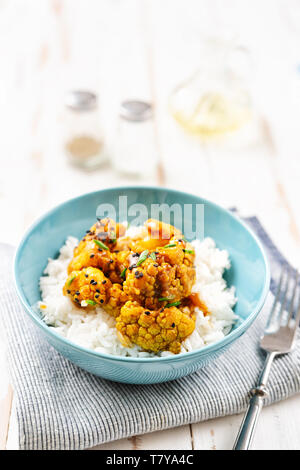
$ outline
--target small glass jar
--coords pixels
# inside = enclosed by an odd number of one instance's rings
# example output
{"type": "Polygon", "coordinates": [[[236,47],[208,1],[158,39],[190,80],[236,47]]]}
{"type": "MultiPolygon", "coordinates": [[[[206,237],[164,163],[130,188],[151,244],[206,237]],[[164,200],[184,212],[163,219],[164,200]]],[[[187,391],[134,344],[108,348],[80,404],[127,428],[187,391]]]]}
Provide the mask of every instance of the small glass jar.
{"type": "Polygon", "coordinates": [[[128,100],[122,102],[120,107],[116,138],[114,140],[114,148],[112,160],[114,168],[119,172],[125,175],[150,178],[154,175],[157,168],[157,152],[155,148],[155,144],[153,119],[153,109],[150,103],[137,100],[128,100]]]}
{"type": "Polygon", "coordinates": [[[202,42],[202,61],[198,69],[193,75],[176,87],[170,97],[169,102],[171,113],[181,126],[190,133],[198,135],[205,139],[233,133],[251,121],[253,117],[253,107],[251,97],[246,78],[245,73],[241,73],[246,65],[246,70],[250,70],[250,63],[248,50],[242,46],[236,45],[234,41],[224,41],[220,38],[210,38],[202,42]]]}
{"type": "Polygon", "coordinates": [[[67,93],[65,101],[66,110],[65,115],[65,128],[64,145],[65,151],[70,162],[75,165],[87,169],[93,169],[101,165],[107,160],[107,156],[104,141],[104,137],[101,124],[97,95],[89,91],[75,90],[67,93]]]}

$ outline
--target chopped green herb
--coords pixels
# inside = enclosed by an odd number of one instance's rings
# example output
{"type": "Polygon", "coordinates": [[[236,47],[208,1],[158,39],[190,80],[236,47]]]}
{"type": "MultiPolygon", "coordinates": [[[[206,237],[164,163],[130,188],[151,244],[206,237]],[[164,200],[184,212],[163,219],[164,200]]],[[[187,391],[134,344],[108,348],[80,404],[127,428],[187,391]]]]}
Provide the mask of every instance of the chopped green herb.
{"type": "Polygon", "coordinates": [[[183,251],[186,253],[190,254],[194,254],[194,252],[195,251],[191,250],[184,249],[183,251]]]}
{"type": "Polygon", "coordinates": [[[156,256],[154,252],[153,252],[148,256],[154,261],[156,261],[156,256]]]}
{"type": "Polygon", "coordinates": [[[70,280],[69,279],[68,286],[70,286],[76,277],[77,276],[73,276],[70,280]]]}
{"type": "Polygon", "coordinates": [[[149,251],[150,250],[144,250],[140,255],[138,261],[137,260],[136,266],[140,266],[147,258],[149,251]]]}
{"type": "Polygon", "coordinates": [[[120,275],[123,279],[125,279],[125,275],[127,270],[127,268],[124,268],[120,275]]]}
{"type": "Polygon", "coordinates": [[[167,308],[171,307],[175,306],[175,307],[180,305],[182,303],[179,301],[175,301],[177,302],[169,303],[164,307],[167,308]]]}
{"type": "Polygon", "coordinates": [[[96,305],[96,302],[92,300],[88,300],[90,299],[86,300],[86,303],[90,305],[96,305]]]}
{"type": "Polygon", "coordinates": [[[165,245],[164,248],[169,248],[178,246],[174,243],[170,243],[172,244],[165,245]]]}
{"type": "Polygon", "coordinates": [[[94,239],[95,244],[101,248],[105,250],[109,250],[109,248],[102,242],[98,240],[94,239]]]}
{"type": "Polygon", "coordinates": [[[162,297],[157,300],[162,301],[167,301],[167,302],[173,299],[173,297],[168,297],[170,298],[166,297],[162,297]]]}

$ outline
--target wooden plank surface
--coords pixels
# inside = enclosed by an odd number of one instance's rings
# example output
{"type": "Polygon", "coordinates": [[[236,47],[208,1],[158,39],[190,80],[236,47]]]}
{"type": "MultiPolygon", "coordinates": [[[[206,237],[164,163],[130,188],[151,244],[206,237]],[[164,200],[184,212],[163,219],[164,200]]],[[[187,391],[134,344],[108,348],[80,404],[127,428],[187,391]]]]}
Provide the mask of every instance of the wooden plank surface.
{"type": "MultiPolygon", "coordinates": [[[[63,200],[84,192],[111,186],[131,184],[161,184],[195,193],[228,207],[237,206],[243,215],[257,214],[276,243],[294,265],[300,265],[299,148],[300,97],[299,51],[300,25],[299,4],[276,0],[245,1],[171,0],[61,0],[11,0],[0,2],[0,49],[2,66],[0,100],[0,121],[5,132],[1,135],[0,210],[2,223],[0,240],[16,244],[24,231],[36,217],[63,200]],[[259,137],[253,146],[235,142],[220,145],[202,142],[185,134],[174,121],[168,110],[168,99],[173,88],[201,65],[201,35],[218,31],[235,31],[250,50],[254,65],[250,85],[256,112],[259,137]],[[152,148],[159,163],[159,170],[155,177],[146,173],[137,180],[114,171],[109,165],[89,174],[69,166],[64,155],[62,137],[65,123],[63,100],[65,90],[75,87],[93,88],[99,93],[108,147],[112,149],[117,138],[116,115],[120,100],[128,98],[151,100],[155,106],[154,137],[143,144],[152,148]]],[[[139,448],[212,449],[231,448],[241,417],[234,416],[103,445],[103,449],[139,448]]],[[[257,433],[255,448],[299,449],[299,397],[294,397],[284,402],[274,405],[264,411],[257,433]]],[[[2,359],[0,379],[0,447],[4,448],[8,429],[7,447],[16,449],[18,440],[15,405],[10,413],[11,391],[4,369],[6,361],[2,359]]],[[[142,162],[143,146],[135,149],[142,162]]]]}

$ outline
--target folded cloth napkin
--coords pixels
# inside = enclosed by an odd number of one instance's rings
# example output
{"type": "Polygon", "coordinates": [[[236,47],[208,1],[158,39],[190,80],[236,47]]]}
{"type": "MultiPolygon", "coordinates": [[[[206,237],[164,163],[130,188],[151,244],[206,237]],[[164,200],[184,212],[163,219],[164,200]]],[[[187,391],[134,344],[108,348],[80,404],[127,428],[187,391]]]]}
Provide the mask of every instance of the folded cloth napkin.
{"type": "MultiPolygon", "coordinates": [[[[6,245],[0,245],[1,266],[0,271],[0,318],[3,322],[8,342],[8,356],[12,382],[16,397],[20,449],[83,449],[113,440],[201,421],[240,412],[246,409],[249,397],[249,391],[256,383],[265,357],[258,345],[269,312],[281,267],[288,264],[273,244],[256,218],[245,219],[262,240],[270,261],[272,276],[271,288],[265,307],[247,333],[213,363],[187,377],[171,382],[153,385],[129,385],[110,382],[90,374],[72,364],[50,346],[24,312],[16,296],[10,274],[11,258],[14,250],[6,245]]],[[[276,359],[271,371],[267,404],[284,399],[300,390],[300,340],[293,353],[276,359]]]]}

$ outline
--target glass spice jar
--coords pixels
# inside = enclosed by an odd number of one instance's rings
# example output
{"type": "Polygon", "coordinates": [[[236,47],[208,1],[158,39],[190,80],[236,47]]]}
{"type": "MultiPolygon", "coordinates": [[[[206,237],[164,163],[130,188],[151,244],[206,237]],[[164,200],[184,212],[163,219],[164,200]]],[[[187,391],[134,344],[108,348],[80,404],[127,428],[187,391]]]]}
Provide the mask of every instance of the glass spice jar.
{"type": "Polygon", "coordinates": [[[153,119],[153,108],[151,104],[147,102],[138,100],[126,100],[121,103],[117,128],[113,146],[112,161],[114,168],[122,174],[129,176],[150,178],[154,176],[157,168],[157,152],[155,146],[155,141],[153,119]]]}
{"type": "Polygon", "coordinates": [[[75,165],[87,169],[93,169],[101,165],[107,161],[107,156],[104,141],[104,136],[102,130],[97,95],[89,91],[75,90],[67,93],[65,101],[66,110],[65,117],[65,132],[64,145],[65,151],[70,162],[75,165]]]}

